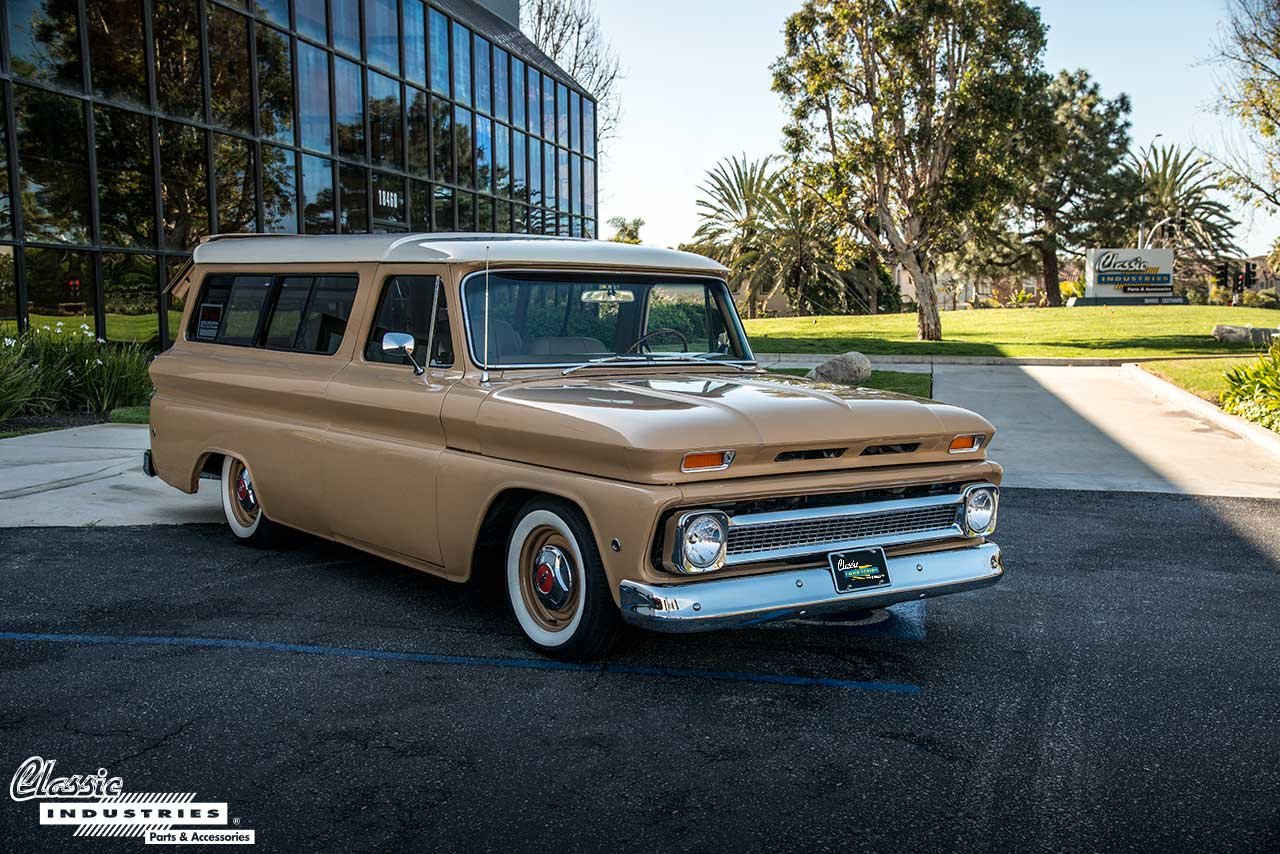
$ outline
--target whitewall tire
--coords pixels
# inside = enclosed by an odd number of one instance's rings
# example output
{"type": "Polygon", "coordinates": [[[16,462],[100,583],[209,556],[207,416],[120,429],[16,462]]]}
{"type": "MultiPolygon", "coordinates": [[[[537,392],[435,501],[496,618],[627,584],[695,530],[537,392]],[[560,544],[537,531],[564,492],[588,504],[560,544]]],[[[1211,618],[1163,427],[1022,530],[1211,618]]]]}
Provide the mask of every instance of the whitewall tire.
{"type": "Polygon", "coordinates": [[[246,544],[257,547],[265,547],[274,543],[278,532],[278,526],[265,516],[258,502],[251,471],[245,462],[228,454],[223,461],[221,480],[221,491],[224,514],[228,525],[236,539],[246,544]]]}

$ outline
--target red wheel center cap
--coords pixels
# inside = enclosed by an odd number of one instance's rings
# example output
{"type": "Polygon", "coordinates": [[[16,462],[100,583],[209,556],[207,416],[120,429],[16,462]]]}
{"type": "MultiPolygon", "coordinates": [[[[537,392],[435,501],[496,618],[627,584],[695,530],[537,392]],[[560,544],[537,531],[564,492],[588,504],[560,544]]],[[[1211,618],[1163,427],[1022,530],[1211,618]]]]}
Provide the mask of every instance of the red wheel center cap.
{"type": "Polygon", "coordinates": [[[242,479],[237,486],[237,496],[240,500],[245,501],[249,499],[249,490],[245,482],[242,479]]]}
{"type": "Polygon", "coordinates": [[[548,594],[552,591],[554,583],[554,574],[552,569],[547,563],[542,563],[536,567],[534,575],[534,583],[539,592],[543,594],[548,594]]]}

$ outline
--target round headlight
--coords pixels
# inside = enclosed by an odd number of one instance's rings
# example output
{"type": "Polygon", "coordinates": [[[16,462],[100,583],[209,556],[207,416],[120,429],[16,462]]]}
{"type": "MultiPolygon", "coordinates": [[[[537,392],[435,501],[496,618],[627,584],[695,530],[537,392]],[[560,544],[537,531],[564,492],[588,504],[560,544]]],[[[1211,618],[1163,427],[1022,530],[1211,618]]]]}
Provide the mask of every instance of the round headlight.
{"type": "Polygon", "coordinates": [[[684,527],[682,549],[686,564],[697,570],[716,569],[722,560],[727,537],[723,519],[719,516],[707,514],[695,517],[687,521],[684,527]]]}
{"type": "Polygon", "coordinates": [[[973,489],[967,494],[964,505],[966,526],[969,532],[974,535],[983,535],[991,533],[995,527],[997,508],[997,494],[994,489],[986,488],[973,489]]]}

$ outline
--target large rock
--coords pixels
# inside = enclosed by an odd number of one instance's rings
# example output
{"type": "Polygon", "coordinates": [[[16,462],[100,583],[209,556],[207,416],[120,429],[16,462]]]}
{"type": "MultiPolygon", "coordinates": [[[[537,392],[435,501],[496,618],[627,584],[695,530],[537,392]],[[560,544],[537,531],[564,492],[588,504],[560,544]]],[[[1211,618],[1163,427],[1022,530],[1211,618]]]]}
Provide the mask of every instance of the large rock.
{"type": "Polygon", "coordinates": [[[808,372],[807,378],[830,382],[856,385],[865,381],[871,376],[872,368],[869,359],[863,354],[856,352],[848,352],[830,359],[808,372]]]}
{"type": "Polygon", "coordinates": [[[1249,344],[1257,346],[1269,346],[1277,330],[1265,328],[1258,328],[1246,326],[1221,325],[1214,326],[1213,335],[1214,339],[1220,343],[1241,344],[1249,344]]]}

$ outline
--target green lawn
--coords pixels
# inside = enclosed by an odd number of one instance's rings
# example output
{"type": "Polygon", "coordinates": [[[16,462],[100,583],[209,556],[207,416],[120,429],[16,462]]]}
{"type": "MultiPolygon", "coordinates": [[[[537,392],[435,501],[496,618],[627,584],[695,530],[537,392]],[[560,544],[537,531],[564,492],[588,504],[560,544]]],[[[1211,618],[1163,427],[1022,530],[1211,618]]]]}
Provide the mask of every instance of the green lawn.
{"type": "MultiPolygon", "coordinates": [[[[931,397],[931,375],[927,373],[874,370],[864,386],[926,398],[931,397]]],[[[774,368],[771,372],[803,377],[809,372],[807,368],[774,368]]]]}
{"type": "MultiPolygon", "coordinates": [[[[126,342],[146,342],[158,339],[158,316],[154,313],[135,315],[108,313],[106,317],[108,340],[126,342]]],[[[30,328],[38,329],[46,325],[53,329],[59,321],[67,331],[79,331],[81,324],[86,324],[93,330],[94,318],[90,315],[58,316],[30,315],[30,328]]],[[[0,325],[0,334],[15,335],[17,330],[16,321],[2,321],[0,325]]],[[[181,321],[181,312],[171,311],[169,315],[170,331],[177,330],[181,321]]]]}
{"type": "Polygon", "coordinates": [[[149,424],[149,405],[122,407],[114,409],[109,413],[109,421],[113,423],[132,424],[149,424]]]}
{"type": "Polygon", "coordinates": [[[1280,311],[1218,306],[1146,306],[1124,307],[1099,306],[1027,309],[996,309],[942,312],[943,342],[918,342],[915,314],[781,318],[744,321],[753,349],[759,353],[839,353],[853,350],[871,355],[933,355],[1124,358],[1246,353],[1253,351],[1248,345],[1222,345],[1212,339],[1212,328],[1219,323],[1274,328],[1280,325],[1280,311]]]}
{"type": "Polygon", "coordinates": [[[1235,358],[1182,360],[1143,362],[1142,367],[1153,374],[1183,389],[1216,405],[1219,404],[1219,396],[1225,388],[1225,373],[1234,367],[1253,361],[1252,357],[1235,358]]]}

